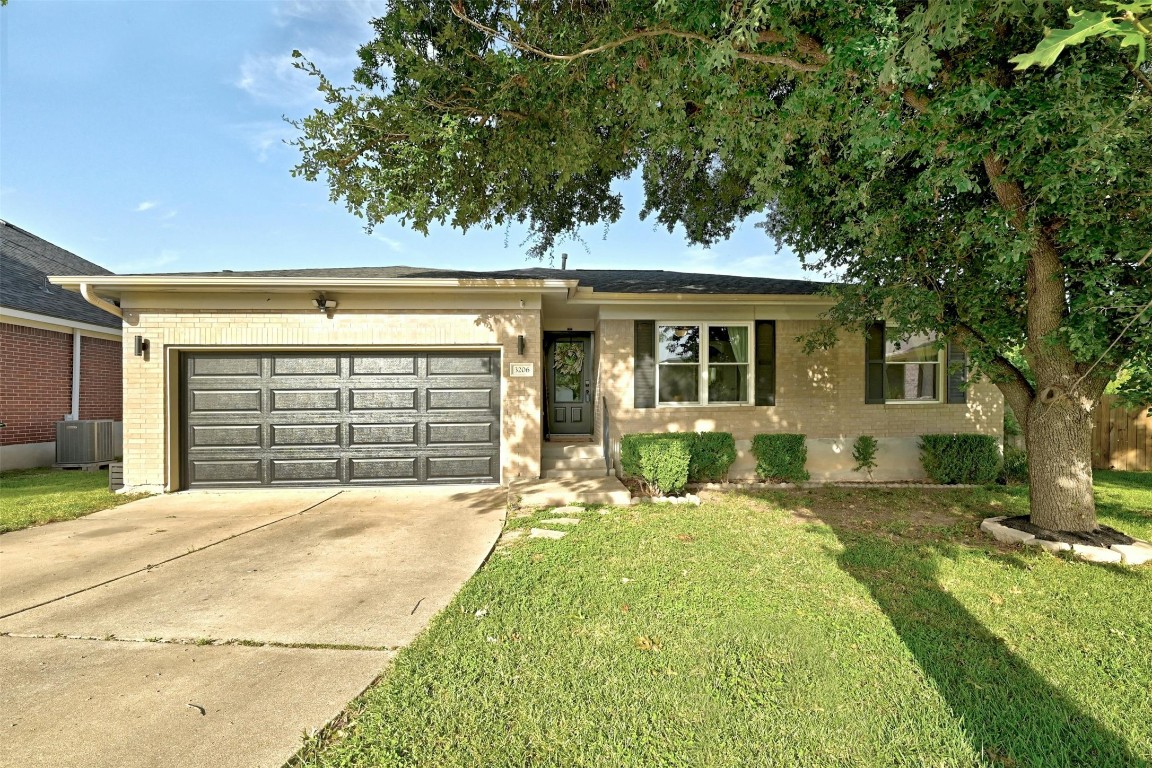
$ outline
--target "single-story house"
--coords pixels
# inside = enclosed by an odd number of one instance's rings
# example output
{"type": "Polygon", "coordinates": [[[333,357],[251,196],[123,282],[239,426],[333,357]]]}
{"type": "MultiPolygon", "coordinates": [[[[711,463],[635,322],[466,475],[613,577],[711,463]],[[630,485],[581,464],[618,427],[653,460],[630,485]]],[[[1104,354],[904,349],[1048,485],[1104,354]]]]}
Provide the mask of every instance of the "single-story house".
{"type": "Polygon", "coordinates": [[[47,275],[108,276],[110,271],[0,219],[0,425],[0,467],[4,470],[52,465],[56,459],[56,423],[63,420],[88,419],[112,419],[115,423],[115,443],[121,420],[121,318],[96,307],[77,294],[48,282],[47,275]]]}
{"type": "Polygon", "coordinates": [[[814,282],[655,271],[531,269],[473,272],[397,267],[53,277],[124,319],[125,486],[159,490],[212,487],[502,482],[541,476],[545,442],[578,440],[607,447],[608,461],[618,468],[619,436],[633,432],[718,430],[733,433],[740,455],[730,477],[752,477],[751,439],[759,432],[804,433],[809,446],[808,468],[815,480],[854,479],[851,442],[862,433],[879,438],[877,479],[919,479],[918,435],[945,432],[1002,433],[1002,398],[988,381],[964,382],[959,350],[941,350],[927,338],[902,340],[894,330],[844,335],[836,347],[807,356],[796,338],[816,328],[829,302],[814,282]]]}

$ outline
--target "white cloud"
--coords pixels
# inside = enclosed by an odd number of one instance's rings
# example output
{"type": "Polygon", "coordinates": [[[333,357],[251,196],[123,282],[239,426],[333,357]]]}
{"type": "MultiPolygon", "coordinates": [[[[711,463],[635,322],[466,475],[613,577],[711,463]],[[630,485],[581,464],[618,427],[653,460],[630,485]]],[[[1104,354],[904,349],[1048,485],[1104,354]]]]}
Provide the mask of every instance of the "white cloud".
{"type": "Polygon", "coordinates": [[[135,209],[135,212],[144,212],[152,209],[156,207],[159,203],[155,201],[144,201],[139,203],[135,209]]]}
{"type": "Polygon", "coordinates": [[[281,120],[273,120],[239,124],[235,126],[235,130],[241,139],[255,154],[258,161],[262,163],[267,161],[273,152],[278,148],[288,149],[284,142],[294,139],[297,135],[293,127],[281,120]]]}
{"type": "Polygon", "coordinates": [[[406,251],[404,244],[400,241],[396,239],[388,237],[382,234],[374,233],[373,237],[381,241],[394,253],[402,253],[406,251]]]}
{"type": "Polygon", "coordinates": [[[164,267],[181,259],[181,252],[163,248],[156,256],[146,256],[135,259],[107,264],[108,268],[121,274],[145,273],[159,271],[164,267]]]}

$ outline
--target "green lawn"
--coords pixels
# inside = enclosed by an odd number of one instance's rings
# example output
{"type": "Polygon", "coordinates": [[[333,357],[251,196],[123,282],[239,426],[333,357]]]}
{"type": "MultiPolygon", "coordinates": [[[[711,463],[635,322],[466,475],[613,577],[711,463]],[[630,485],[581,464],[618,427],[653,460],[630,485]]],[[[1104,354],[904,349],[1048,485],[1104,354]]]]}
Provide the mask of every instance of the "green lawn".
{"type": "Polygon", "coordinates": [[[141,495],[118,495],[108,491],[108,471],[89,472],[48,469],[11,470],[0,474],[0,534],[50,522],[72,519],[138,499],[141,495]]]}
{"type": "MultiPolygon", "coordinates": [[[[1089,564],[989,542],[975,528],[984,516],[1026,511],[1024,488],[938,491],[826,488],[820,490],[711,494],[700,508],[650,505],[588,513],[563,541],[522,540],[500,549],[423,635],[397,657],[389,673],[351,705],[338,730],[307,744],[299,759],[308,766],[914,766],[1140,766],[1152,760],[1152,569],[1089,564]]],[[[1145,538],[1152,537],[1152,474],[1099,473],[1101,521],[1145,538]]],[[[539,525],[545,514],[510,519],[509,527],[539,525]]]]}

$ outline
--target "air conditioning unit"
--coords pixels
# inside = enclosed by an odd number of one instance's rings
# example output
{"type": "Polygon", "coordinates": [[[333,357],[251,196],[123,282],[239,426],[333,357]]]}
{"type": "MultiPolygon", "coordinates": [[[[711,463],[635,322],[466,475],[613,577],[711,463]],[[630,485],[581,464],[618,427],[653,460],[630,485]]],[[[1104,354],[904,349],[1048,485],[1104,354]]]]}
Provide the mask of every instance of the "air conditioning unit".
{"type": "Polygon", "coordinates": [[[115,459],[114,420],[77,420],[56,422],[56,465],[64,465],[105,463],[115,459]]]}

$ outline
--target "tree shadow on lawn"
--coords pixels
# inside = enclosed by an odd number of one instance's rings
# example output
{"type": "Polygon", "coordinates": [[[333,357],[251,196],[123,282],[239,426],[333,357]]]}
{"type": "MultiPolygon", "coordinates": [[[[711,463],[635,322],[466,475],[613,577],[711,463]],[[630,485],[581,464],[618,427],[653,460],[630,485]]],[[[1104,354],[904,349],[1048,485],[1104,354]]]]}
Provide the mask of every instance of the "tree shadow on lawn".
{"type": "Polygon", "coordinates": [[[1084,712],[1010,650],[1002,639],[990,631],[939,583],[937,558],[950,556],[934,545],[916,547],[832,526],[845,549],[837,557],[839,567],[868,589],[912,655],[958,718],[971,745],[989,764],[1009,766],[1148,766],[1117,736],[1084,712]]]}

